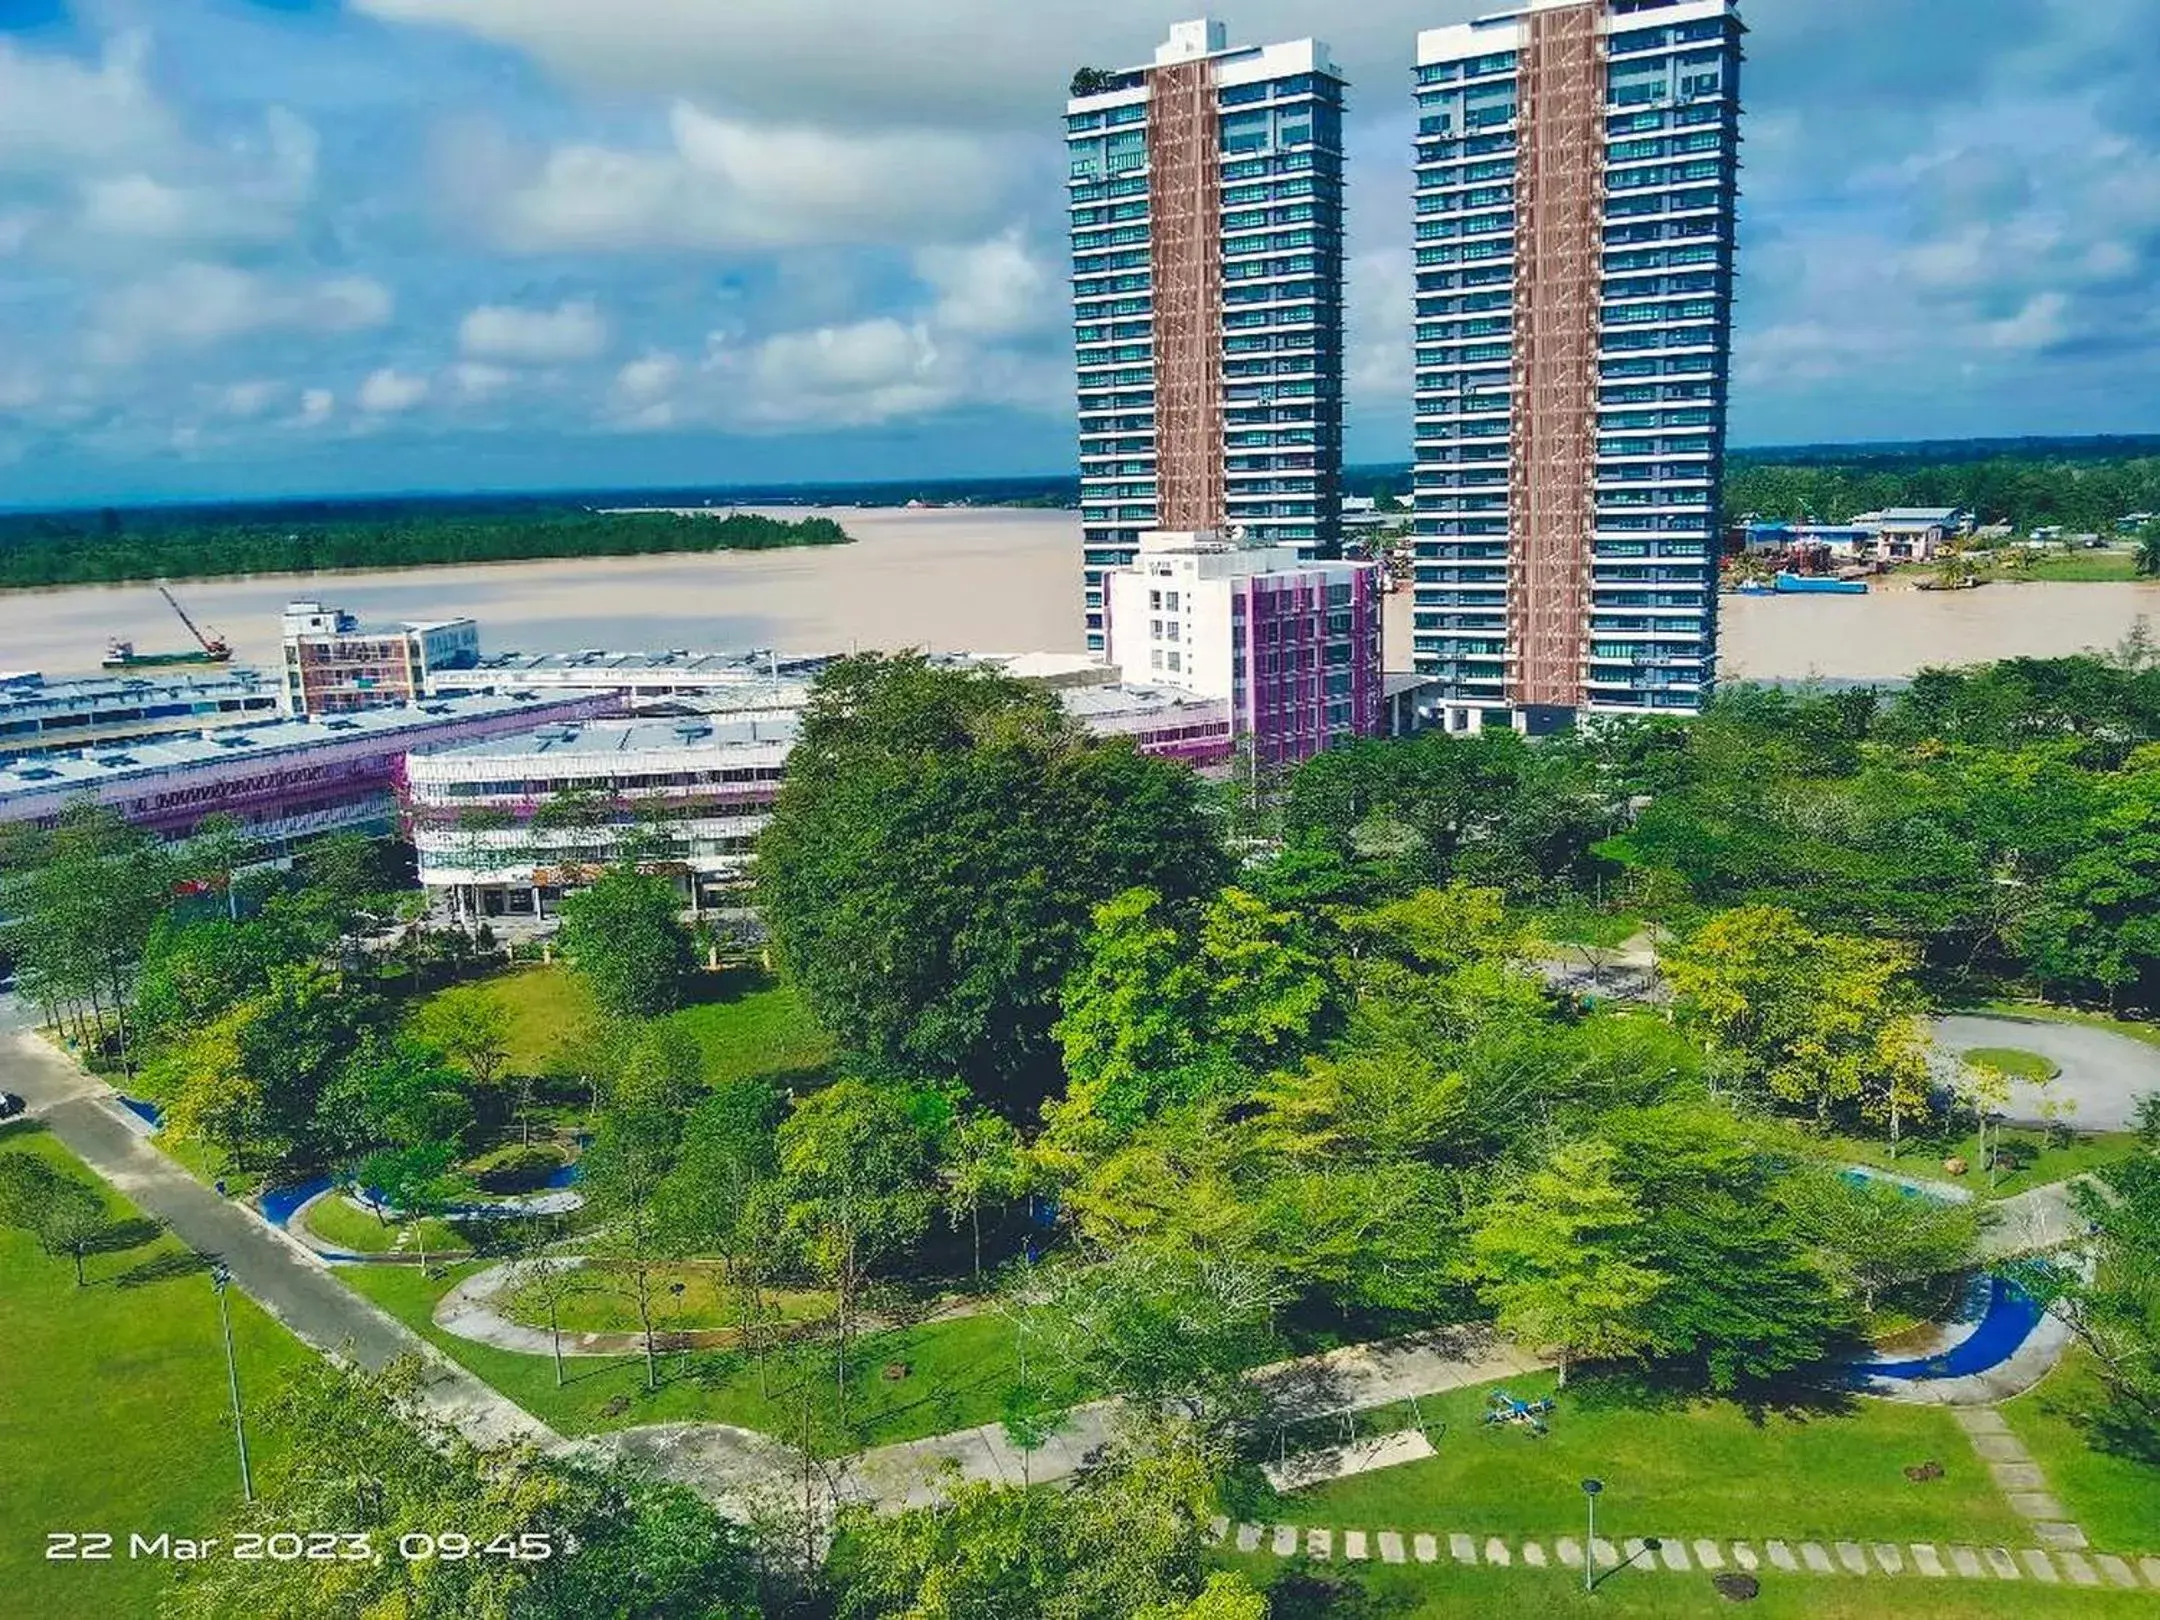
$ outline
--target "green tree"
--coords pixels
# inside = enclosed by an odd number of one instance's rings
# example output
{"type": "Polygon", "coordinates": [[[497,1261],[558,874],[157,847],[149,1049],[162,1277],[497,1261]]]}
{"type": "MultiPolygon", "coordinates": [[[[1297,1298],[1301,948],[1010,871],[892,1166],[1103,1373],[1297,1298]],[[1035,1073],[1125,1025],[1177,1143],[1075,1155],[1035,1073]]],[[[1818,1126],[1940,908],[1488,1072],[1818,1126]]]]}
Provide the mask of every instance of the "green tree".
{"type": "Polygon", "coordinates": [[[0,916],[6,916],[5,945],[23,964],[27,984],[51,1007],[72,1009],[78,1038],[88,1049],[103,1042],[105,1019],[111,1017],[122,1071],[132,1077],[136,1060],[128,1008],[151,931],[170,902],[173,868],[169,855],[157,841],[104,806],[85,800],[63,809],[56,825],[24,852],[26,862],[0,886],[0,916]]]}
{"type": "Polygon", "coordinates": [[[360,1166],[359,1179],[387,1208],[396,1210],[415,1240],[422,1271],[427,1271],[427,1222],[445,1215],[473,1193],[472,1181],[455,1168],[459,1150],[453,1142],[421,1140],[399,1147],[381,1149],[367,1157],[360,1166]]]}
{"type": "Polygon", "coordinates": [[[390,842],[348,832],[334,834],[308,845],[297,863],[302,887],[287,908],[337,949],[339,967],[349,973],[357,968],[366,938],[394,914],[398,892],[410,886],[409,871],[401,871],[390,842]]]}
{"type": "Polygon", "coordinates": [[[1559,1382],[1564,1388],[1571,1361],[1584,1357],[1614,1357],[1636,1353],[1652,1341],[1642,1314],[1668,1280],[1639,1259],[1644,1212],[1616,1175],[1617,1154],[1606,1143],[1580,1142],[1562,1146],[1544,1165],[1494,1199],[1470,1237],[1471,1268],[1483,1297],[1495,1307],[1502,1330],[1535,1346],[1552,1349],[1559,1357],[1559,1382]]]}
{"type": "MultiPolygon", "coordinates": [[[[459,986],[442,991],[428,1000],[415,1021],[417,1034],[440,1049],[467,1074],[483,1094],[496,1086],[508,1059],[511,1024],[508,1006],[482,986],[459,986]]],[[[525,1142],[530,1142],[529,1122],[521,1105],[519,1112],[525,1142]]]]}
{"type": "Polygon", "coordinates": [[[845,1078],[797,1100],[777,1134],[778,1164],[785,1178],[790,1222],[803,1235],[811,1259],[830,1281],[835,1298],[834,1335],[838,1387],[844,1404],[847,1389],[848,1349],[856,1324],[861,1293],[876,1264],[920,1238],[934,1211],[935,1132],[921,1118],[921,1097],[857,1078],[845,1078]]]}
{"type": "Polygon", "coordinates": [[[91,1186],[26,1153],[0,1153],[0,1223],[28,1231],[48,1256],[71,1258],[77,1287],[85,1285],[84,1262],[111,1226],[102,1196],[91,1186]]]}
{"type": "Polygon", "coordinates": [[[697,1060],[695,1044],[664,1024],[646,1029],[632,1045],[583,1162],[582,1188],[601,1223],[596,1250],[627,1271],[640,1324],[648,1391],[658,1387],[659,1375],[652,1295],[660,1267],[683,1252],[687,1234],[673,1222],[668,1186],[679,1159],[687,1105],[696,1088],[697,1060]]]}
{"type": "Polygon", "coordinates": [[[1979,1214],[1973,1203],[1951,1204],[1913,1195],[1901,1187],[1826,1174],[1796,1179],[1790,1197],[1822,1257],[1823,1269],[1871,1315],[1883,1294],[1957,1272],[1971,1265],[1977,1252],[1979,1214]]]}
{"type": "Polygon", "coordinates": [[[2043,888],[2038,905],[2031,908],[2015,934],[2042,983],[2077,994],[2099,989],[2114,1010],[2124,990],[2160,980],[2160,748],[2148,746],[2132,758],[2129,771],[2107,785],[2107,805],[2087,827],[2084,847],[2064,861],[2043,888]]]}
{"type": "Polygon", "coordinates": [[[1893,1129],[1925,1086],[1926,1038],[1910,952],[1882,941],[1813,930],[1787,910],[1751,905],[1720,913],[1664,959],[1664,970],[1684,1017],[1713,1043],[1742,1056],[1775,1097],[1810,1109],[1825,1124],[1834,1105],[1859,1104],[1872,1093],[1882,1096],[1893,1129]]]}
{"type": "Polygon", "coordinates": [[[383,1012],[379,1002],[313,964],[272,968],[266,989],[244,1000],[163,1056],[157,1065],[159,1093],[167,1099],[165,1127],[180,1139],[202,1140],[222,1150],[237,1166],[270,1168],[320,1161],[352,1147],[353,1110],[339,1104],[349,1094],[341,1085],[355,1054],[367,1050],[383,1012]]]}
{"type": "Polygon", "coordinates": [[[1122,1132],[1170,1104],[1198,1100],[1244,1074],[1295,1059],[1317,1040],[1335,1014],[1338,992],[1319,948],[1299,918],[1241,889],[1229,888],[1181,918],[1153,890],[1130,890],[1099,909],[1083,957],[1064,990],[1064,1014],[1056,1026],[1071,1083],[1058,1111],[1068,1135],[1088,1120],[1122,1132]]]}
{"type": "Polygon", "coordinates": [[[979,1282],[982,1276],[982,1210],[985,1203],[1008,1201],[1026,1192],[1031,1172],[1015,1128],[1001,1116],[979,1110],[956,1119],[944,1147],[944,1199],[949,1217],[956,1227],[963,1219],[970,1224],[974,1275],[979,1282]]]}
{"type": "Polygon", "coordinates": [[[1225,861],[1199,809],[1198,781],[1188,769],[1084,736],[1050,692],[992,674],[935,669],[920,657],[846,659],[821,676],[756,862],[758,901],[786,970],[803,989],[820,1021],[845,1043],[898,1072],[961,1077],[983,1099],[1012,1114],[1032,1107],[1057,1078],[1051,1026],[1096,905],[1136,885],[1179,901],[1215,890],[1225,861]]]}
{"type": "Polygon", "coordinates": [[[2151,577],[2160,576],[2160,521],[2149,521],[2138,531],[2134,564],[2136,573],[2141,577],[2151,577]]]}
{"type": "Polygon", "coordinates": [[[679,1007],[697,963],[690,933],[680,916],[681,903],[672,884],[664,877],[642,873],[633,866],[610,867],[591,887],[563,901],[559,943],[574,970],[589,984],[602,1013],[615,1018],[654,1017],[679,1007]]]}
{"type": "Polygon", "coordinates": [[[956,1486],[939,1506],[886,1515],[853,1509],[845,1516],[834,1568],[841,1616],[857,1620],[1174,1620],[1258,1620],[1267,1610],[1241,1582],[1205,1573],[1202,1528],[1213,1508],[1215,1480],[1226,1461],[1203,1435],[1174,1424],[1125,1436],[1105,1461],[1058,1494],[971,1483],[956,1486]]]}
{"type": "Polygon", "coordinates": [[[659,1192],[661,1223],[690,1251],[722,1260],[741,1346],[756,1360],[764,1393],[776,1311],[768,1295],[773,1280],[795,1256],[786,1221],[785,1190],[780,1184],[775,1133],[785,1108],[778,1092],[763,1079],[735,1078],[723,1082],[686,1118],[680,1151],[659,1192]]]}
{"type": "Polygon", "coordinates": [[[2147,1151],[2096,1171],[2097,1181],[2073,1185],[2071,1199],[2091,1231],[2096,1264],[2089,1279],[2069,1267],[2037,1264],[2025,1267],[2021,1279],[2094,1357],[2105,1396],[2105,1406],[2090,1415],[2095,1442],[2124,1454],[2149,1459],[2160,1453],[2160,1155],[2147,1151]]]}
{"type": "Polygon", "coordinates": [[[374,1374],[323,1360],[299,1371],[264,1413],[270,1427],[308,1442],[280,1449],[259,1471],[257,1500],[233,1512],[225,1531],[275,1532],[313,1523],[368,1536],[381,1556],[372,1559],[208,1560],[183,1567],[161,1610],[179,1620],[228,1620],[232,1615],[426,1615],[448,1620],[754,1620],[761,1612],[747,1538],[682,1487],[642,1481],[623,1469],[544,1460],[515,1445],[478,1450],[429,1414],[422,1398],[425,1371],[411,1360],[374,1374]],[[398,1556],[400,1538],[465,1536],[473,1555],[416,1561],[398,1556]]]}
{"type": "Polygon", "coordinates": [[[1277,1278],[1250,1261],[1151,1246],[1114,1251],[1098,1259],[1070,1259],[1037,1272],[1026,1320],[1029,1334],[1077,1374],[1085,1385],[1124,1396],[1138,1409],[1152,1410],[1174,1405],[1192,1424],[1219,1434],[1257,1409],[1262,1393],[1243,1376],[1278,1349],[1275,1320],[1290,1293],[1277,1278]]]}
{"type": "Polygon", "coordinates": [[[1666,1279],[1638,1316],[1654,1353],[1695,1369],[1719,1391],[1771,1381],[1823,1359],[1851,1327],[1854,1314],[1785,1193],[1794,1171],[1791,1152],[1778,1134],[1748,1125],[1727,1108],[1681,1095],[1670,1101],[1610,1111],[1595,1122],[1595,1134],[1612,1150],[1618,1175],[1644,1217],[1637,1250],[1642,1263],[1666,1279]]]}

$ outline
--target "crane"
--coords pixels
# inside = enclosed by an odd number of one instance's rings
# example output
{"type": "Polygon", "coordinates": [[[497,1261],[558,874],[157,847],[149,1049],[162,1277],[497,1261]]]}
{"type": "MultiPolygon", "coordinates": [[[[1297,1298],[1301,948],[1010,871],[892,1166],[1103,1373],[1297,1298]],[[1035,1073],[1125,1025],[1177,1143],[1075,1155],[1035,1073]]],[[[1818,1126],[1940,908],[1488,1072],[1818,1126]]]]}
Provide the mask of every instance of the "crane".
{"type": "Polygon", "coordinates": [[[200,651],[138,653],[131,641],[115,638],[109,640],[103,664],[103,668],[118,670],[152,669],[177,665],[220,664],[229,662],[233,655],[229,642],[214,630],[206,634],[185,611],[162,580],[155,587],[199,645],[200,651]]]}
{"type": "Polygon", "coordinates": [[[226,639],[214,631],[207,636],[197,626],[163,582],[159,582],[156,588],[202,648],[205,655],[212,661],[225,661],[231,658],[231,648],[226,639]]]}

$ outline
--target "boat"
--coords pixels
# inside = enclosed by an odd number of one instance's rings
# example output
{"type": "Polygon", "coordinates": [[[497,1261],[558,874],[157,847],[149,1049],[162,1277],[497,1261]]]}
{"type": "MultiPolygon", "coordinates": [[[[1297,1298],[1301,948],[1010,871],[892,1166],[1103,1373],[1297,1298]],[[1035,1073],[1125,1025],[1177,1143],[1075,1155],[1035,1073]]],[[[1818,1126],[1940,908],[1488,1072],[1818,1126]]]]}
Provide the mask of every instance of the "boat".
{"type": "Polygon", "coordinates": [[[1800,575],[1781,571],[1776,575],[1774,590],[1779,594],[1831,594],[1864,595],[1869,591],[1864,580],[1800,575]]]}
{"type": "Polygon", "coordinates": [[[137,652],[132,642],[120,639],[111,639],[100,665],[106,670],[136,670],[178,666],[220,665],[231,661],[232,655],[230,648],[156,652],[137,652]]]}
{"type": "Polygon", "coordinates": [[[206,634],[183,609],[162,581],[156,588],[197,642],[197,649],[167,652],[138,653],[130,640],[109,639],[102,667],[111,671],[194,665],[219,665],[229,662],[233,655],[229,642],[214,630],[206,634]]]}

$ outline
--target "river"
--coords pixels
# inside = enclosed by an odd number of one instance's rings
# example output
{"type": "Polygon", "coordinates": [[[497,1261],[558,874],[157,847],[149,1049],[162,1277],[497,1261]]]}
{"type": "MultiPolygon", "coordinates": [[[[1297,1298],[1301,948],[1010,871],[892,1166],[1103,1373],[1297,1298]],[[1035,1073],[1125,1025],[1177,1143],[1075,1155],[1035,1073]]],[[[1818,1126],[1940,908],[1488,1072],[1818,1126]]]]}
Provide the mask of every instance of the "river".
{"type": "MultiPolygon", "coordinates": [[[[981,509],[844,509],[827,512],[857,538],[851,546],[766,552],[568,560],[185,582],[174,589],[196,620],[228,636],[240,661],[272,666],[280,659],[278,613],[289,599],[316,598],[374,621],[475,616],[487,650],[661,649],[823,651],[853,647],[1071,651],[1081,648],[1079,525],[1073,512],[981,509]]],[[[1886,590],[1859,597],[1723,599],[1722,677],[1895,678],[1929,665],[2113,647],[2142,615],[2160,617],[2160,584],[2028,584],[1950,593],[1886,590]]],[[[110,635],[156,650],[184,646],[186,634],[148,584],[0,592],[0,670],[39,669],[50,675],[94,670],[110,635]]],[[[1408,664],[1410,603],[1404,592],[1388,600],[1389,665],[1408,664]]]]}

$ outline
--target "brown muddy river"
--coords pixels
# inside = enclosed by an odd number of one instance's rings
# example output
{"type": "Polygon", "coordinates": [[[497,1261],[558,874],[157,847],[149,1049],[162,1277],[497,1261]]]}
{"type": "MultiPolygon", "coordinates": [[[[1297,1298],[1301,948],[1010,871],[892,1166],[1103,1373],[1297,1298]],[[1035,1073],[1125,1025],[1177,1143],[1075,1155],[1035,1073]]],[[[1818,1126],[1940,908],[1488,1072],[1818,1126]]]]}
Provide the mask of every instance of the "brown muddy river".
{"type": "MultiPolygon", "coordinates": [[[[845,547],[764,553],[579,560],[187,582],[175,589],[193,616],[229,637],[240,660],[274,666],[279,656],[278,615],[287,600],[310,596],[378,621],[473,615],[487,650],[775,649],[792,652],[916,646],[987,651],[1076,650],[1081,647],[1078,517],[1054,510],[845,510],[830,512],[858,541],[845,547]]],[[[1724,598],[1721,673],[1726,677],[1900,677],[1927,665],[2113,647],[2142,615],[2160,618],[2160,584],[2015,584],[1951,594],[1885,590],[1865,597],[1724,598]]],[[[49,675],[95,670],[109,636],[133,639],[141,650],[180,648],[186,633],[148,584],[0,593],[0,670],[40,669],[49,675]]],[[[1389,599],[1389,664],[1408,665],[1408,593],[1389,599]]]]}

